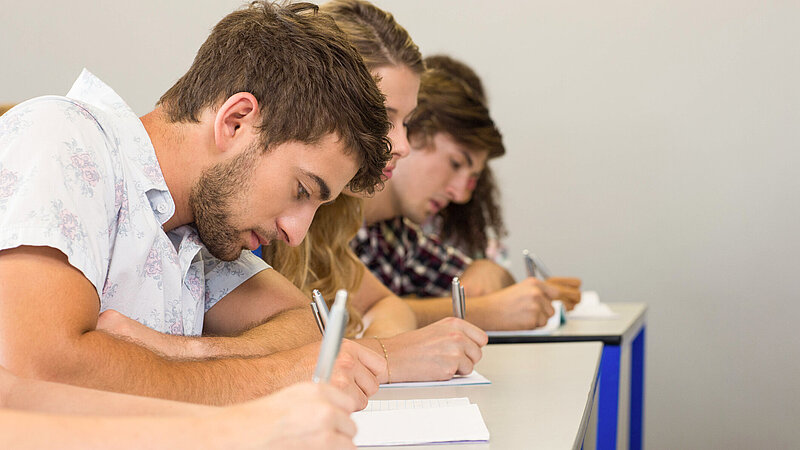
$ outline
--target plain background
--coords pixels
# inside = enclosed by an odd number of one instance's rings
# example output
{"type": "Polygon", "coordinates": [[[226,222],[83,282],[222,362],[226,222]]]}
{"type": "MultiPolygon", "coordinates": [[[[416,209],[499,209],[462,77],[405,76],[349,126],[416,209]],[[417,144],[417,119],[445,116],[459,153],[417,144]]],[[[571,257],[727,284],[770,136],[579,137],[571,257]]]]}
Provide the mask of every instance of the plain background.
{"type": "MultiPolygon", "coordinates": [[[[471,64],[484,79],[494,117],[503,132],[508,155],[492,164],[500,178],[515,275],[522,275],[520,250],[528,247],[543,257],[554,273],[579,276],[607,302],[648,302],[649,310],[645,443],[650,448],[797,448],[800,444],[800,341],[794,328],[800,313],[798,286],[800,167],[800,3],[792,1],[533,1],[523,2],[382,0],[377,3],[394,13],[427,55],[444,51],[471,64]]],[[[84,65],[117,90],[139,114],[147,113],[160,95],[184,72],[212,25],[241,2],[232,0],[25,2],[2,0],[0,7],[0,103],[20,101],[36,95],[65,93],[84,65]]]]}

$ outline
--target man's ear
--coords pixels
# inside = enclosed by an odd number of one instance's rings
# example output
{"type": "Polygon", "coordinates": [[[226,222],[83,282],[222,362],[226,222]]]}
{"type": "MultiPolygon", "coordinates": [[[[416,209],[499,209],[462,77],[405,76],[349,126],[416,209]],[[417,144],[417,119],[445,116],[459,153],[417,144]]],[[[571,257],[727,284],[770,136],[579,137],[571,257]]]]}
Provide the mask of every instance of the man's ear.
{"type": "Polygon", "coordinates": [[[214,135],[216,146],[220,151],[225,152],[232,148],[239,139],[249,139],[257,133],[257,129],[260,124],[260,112],[258,102],[254,96],[247,92],[239,92],[228,98],[217,111],[214,123],[214,135]]]}

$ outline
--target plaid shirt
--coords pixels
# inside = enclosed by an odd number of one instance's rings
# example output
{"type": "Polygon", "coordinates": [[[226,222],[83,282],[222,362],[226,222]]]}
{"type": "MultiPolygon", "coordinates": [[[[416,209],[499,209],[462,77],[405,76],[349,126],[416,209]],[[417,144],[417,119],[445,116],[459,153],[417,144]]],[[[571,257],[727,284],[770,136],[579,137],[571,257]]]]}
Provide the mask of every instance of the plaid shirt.
{"type": "Polygon", "coordinates": [[[452,278],[460,275],[473,261],[459,250],[442,243],[435,235],[426,235],[416,225],[405,219],[401,217],[368,226],[363,225],[350,245],[360,259],[379,280],[398,296],[441,297],[450,295],[452,278]]]}

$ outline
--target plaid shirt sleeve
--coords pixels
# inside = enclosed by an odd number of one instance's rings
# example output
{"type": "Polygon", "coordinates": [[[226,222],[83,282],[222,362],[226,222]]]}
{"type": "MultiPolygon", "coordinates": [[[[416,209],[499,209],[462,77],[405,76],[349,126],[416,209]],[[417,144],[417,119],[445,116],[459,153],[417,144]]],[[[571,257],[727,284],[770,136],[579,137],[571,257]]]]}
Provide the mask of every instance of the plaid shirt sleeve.
{"type": "Polygon", "coordinates": [[[397,295],[401,296],[436,297],[449,296],[452,278],[461,274],[472,261],[469,257],[454,247],[442,243],[437,237],[423,233],[417,226],[402,218],[397,218],[392,220],[361,228],[352,244],[354,251],[375,276],[397,295]]]}

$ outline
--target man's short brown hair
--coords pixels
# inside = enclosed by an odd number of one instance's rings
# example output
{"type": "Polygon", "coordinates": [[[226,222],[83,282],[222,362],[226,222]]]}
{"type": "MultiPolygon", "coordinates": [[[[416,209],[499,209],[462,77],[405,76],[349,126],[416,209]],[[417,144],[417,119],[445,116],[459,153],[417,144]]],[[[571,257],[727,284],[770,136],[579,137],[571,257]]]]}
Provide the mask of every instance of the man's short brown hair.
{"type": "Polygon", "coordinates": [[[390,143],[386,136],[390,127],[382,95],[358,53],[329,16],[318,12],[314,4],[300,3],[281,6],[261,1],[256,1],[228,15],[219,22],[199,50],[190,69],[159,100],[171,122],[198,122],[200,114],[205,108],[217,108],[229,97],[239,92],[250,92],[259,101],[261,116],[261,142],[266,152],[275,145],[291,141],[314,144],[326,134],[334,133],[343,141],[347,154],[355,154],[360,168],[348,186],[354,191],[372,192],[380,180],[382,170],[390,158],[390,143]]]}

